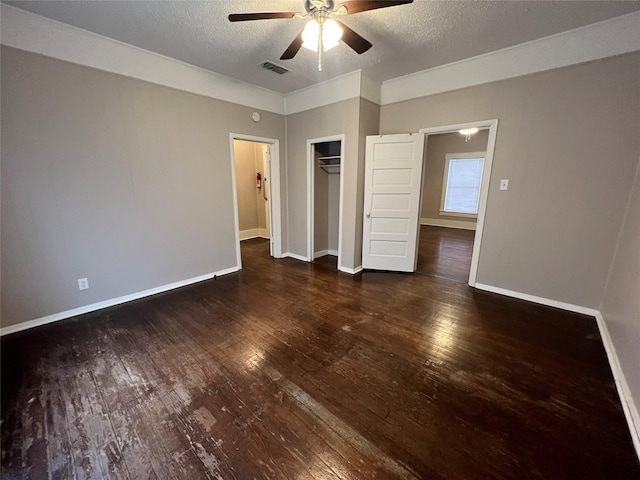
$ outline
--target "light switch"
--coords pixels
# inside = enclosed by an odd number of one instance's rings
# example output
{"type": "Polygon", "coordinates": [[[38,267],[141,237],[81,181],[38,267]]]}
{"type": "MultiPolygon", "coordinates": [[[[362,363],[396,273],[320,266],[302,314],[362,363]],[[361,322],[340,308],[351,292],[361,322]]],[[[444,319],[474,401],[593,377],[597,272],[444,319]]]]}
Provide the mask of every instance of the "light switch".
{"type": "Polygon", "coordinates": [[[500,182],[500,190],[508,190],[508,186],[509,180],[507,179],[501,179],[500,182]]]}

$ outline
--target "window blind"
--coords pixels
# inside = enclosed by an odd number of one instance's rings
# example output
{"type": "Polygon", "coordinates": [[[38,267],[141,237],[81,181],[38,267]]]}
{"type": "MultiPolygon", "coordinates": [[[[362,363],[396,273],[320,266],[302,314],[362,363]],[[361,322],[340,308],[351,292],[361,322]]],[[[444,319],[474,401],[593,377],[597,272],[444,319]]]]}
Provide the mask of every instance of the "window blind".
{"type": "Polygon", "coordinates": [[[477,214],[478,210],[480,189],[484,164],[484,158],[456,158],[449,161],[448,175],[444,206],[443,210],[447,212],[473,214],[477,214]]]}

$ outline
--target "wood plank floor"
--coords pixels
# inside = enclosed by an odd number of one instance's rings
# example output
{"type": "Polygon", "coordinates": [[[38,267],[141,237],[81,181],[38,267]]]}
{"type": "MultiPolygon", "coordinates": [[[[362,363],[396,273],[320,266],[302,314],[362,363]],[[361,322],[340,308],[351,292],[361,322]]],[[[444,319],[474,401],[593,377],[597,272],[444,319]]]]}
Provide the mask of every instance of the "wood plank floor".
{"type": "Polygon", "coordinates": [[[369,272],[354,276],[338,273],[333,256],[309,264],[291,259],[269,259],[267,241],[257,240],[242,242],[244,271],[157,296],[2,338],[2,478],[302,479],[640,479],[640,470],[594,319],[473,290],[466,285],[474,233],[423,226],[417,274],[369,272]]]}

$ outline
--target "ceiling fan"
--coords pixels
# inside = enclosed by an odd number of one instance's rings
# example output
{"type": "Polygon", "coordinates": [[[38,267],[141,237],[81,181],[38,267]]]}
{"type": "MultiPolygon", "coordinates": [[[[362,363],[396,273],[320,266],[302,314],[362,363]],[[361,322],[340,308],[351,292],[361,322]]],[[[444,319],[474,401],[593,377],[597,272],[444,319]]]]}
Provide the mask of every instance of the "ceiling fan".
{"type": "Polygon", "coordinates": [[[412,3],[414,0],[355,0],[347,1],[336,6],[334,0],[305,0],[305,7],[306,13],[292,12],[275,12],[230,14],[228,17],[231,22],[274,19],[310,18],[304,29],[296,36],[279,59],[284,60],[293,59],[302,46],[318,52],[318,69],[322,71],[322,52],[330,49],[337,45],[341,40],[357,53],[362,54],[372,47],[371,43],[341,22],[331,17],[352,14],[377,9],[412,3]]]}

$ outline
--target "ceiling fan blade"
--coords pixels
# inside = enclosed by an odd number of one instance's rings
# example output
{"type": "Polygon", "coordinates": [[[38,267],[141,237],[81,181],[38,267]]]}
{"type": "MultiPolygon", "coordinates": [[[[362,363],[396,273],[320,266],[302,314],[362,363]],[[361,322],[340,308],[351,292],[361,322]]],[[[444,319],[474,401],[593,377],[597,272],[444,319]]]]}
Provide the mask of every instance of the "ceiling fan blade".
{"type": "Polygon", "coordinates": [[[256,20],[275,19],[288,19],[293,18],[299,12],[267,12],[263,13],[249,13],[233,14],[229,14],[228,19],[232,22],[236,22],[256,20]]]}
{"type": "Polygon", "coordinates": [[[293,58],[298,52],[302,46],[303,42],[302,35],[302,30],[294,39],[287,49],[285,51],[280,58],[282,60],[288,60],[293,58]]]}
{"type": "Polygon", "coordinates": [[[337,20],[336,21],[340,26],[343,30],[343,34],[341,40],[345,43],[357,53],[360,54],[364,53],[372,47],[372,44],[357,33],[348,27],[343,23],[337,20]]]}
{"type": "Polygon", "coordinates": [[[343,3],[342,3],[335,8],[336,11],[342,7],[346,10],[346,14],[352,14],[377,9],[412,3],[414,0],[353,0],[343,3]]]}

